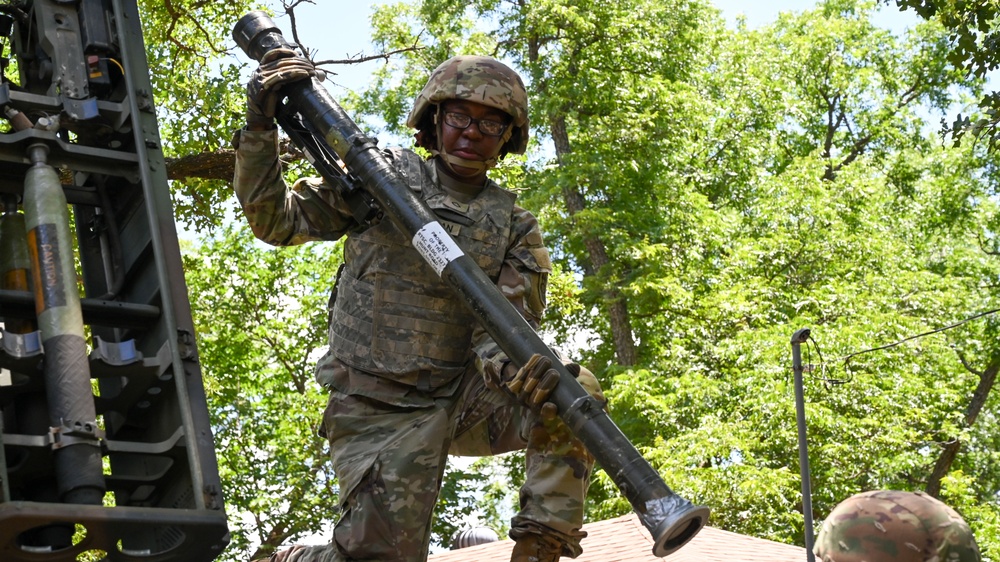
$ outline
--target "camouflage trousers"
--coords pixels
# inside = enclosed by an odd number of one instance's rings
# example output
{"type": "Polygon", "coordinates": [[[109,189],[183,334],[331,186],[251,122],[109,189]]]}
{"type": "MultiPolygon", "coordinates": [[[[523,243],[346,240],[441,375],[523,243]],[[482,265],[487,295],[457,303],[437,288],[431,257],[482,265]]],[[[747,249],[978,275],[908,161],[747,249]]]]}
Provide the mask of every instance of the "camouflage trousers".
{"type": "Polygon", "coordinates": [[[324,416],[324,429],[330,442],[333,465],[339,481],[341,517],[335,526],[331,545],[309,548],[294,558],[298,562],[422,562],[428,557],[431,521],[448,455],[481,456],[526,449],[526,480],[520,491],[520,512],[512,519],[511,537],[534,533],[554,538],[564,545],[564,554],[575,558],[581,551],[584,502],[594,460],[559,418],[542,421],[504,394],[487,387],[478,371],[470,368],[454,396],[434,399],[433,404],[425,407],[391,405],[368,397],[333,390],[324,416]]]}

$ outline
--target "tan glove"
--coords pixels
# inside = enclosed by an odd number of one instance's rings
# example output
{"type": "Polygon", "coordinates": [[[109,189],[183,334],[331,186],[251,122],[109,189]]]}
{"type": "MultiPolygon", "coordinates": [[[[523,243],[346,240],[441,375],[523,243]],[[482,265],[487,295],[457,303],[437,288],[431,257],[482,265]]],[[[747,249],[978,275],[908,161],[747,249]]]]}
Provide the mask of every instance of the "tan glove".
{"type": "Polygon", "coordinates": [[[279,92],[282,86],[289,83],[317,76],[317,70],[313,62],[290,49],[279,48],[269,51],[262,58],[258,67],[253,73],[247,85],[247,123],[251,126],[273,125],[276,109],[281,97],[279,92]]]}
{"type": "Polygon", "coordinates": [[[576,363],[568,363],[566,368],[590,395],[600,401],[603,405],[607,405],[607,400],[603,394],[599,383],[595,375],[588,369],[576,363]]]}
{"type": "MultiPolygon", "coordinates": [[[[504,389],[522,404],[545,419],[554,418],[558,413],[558,407],[553,403],[548,401],[548,398],[559,382],[559,372],[553,369],[550,358],[534,353],[525,365],[508,378],[508,373],[504,373],[506,381],[503,385],[504,389]]],[[[508,364],[504,370],[512,370],[514,365],[508,364]]]]}

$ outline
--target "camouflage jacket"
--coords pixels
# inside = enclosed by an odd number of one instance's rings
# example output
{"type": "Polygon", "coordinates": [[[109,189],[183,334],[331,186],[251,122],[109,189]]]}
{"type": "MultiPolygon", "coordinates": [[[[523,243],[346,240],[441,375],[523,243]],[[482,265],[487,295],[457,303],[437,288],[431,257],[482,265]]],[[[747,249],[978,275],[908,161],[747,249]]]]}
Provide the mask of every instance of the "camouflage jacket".
{"type": "MultiPolygon", "coordinates": [[[[356,235],[364,229],[353,218],[348,204],[338,189],[319,178],[300,178],[289,188],[282,178],[282,171],[278,156],[278,131],[255,132],[243,130],[238,133],[234,189],[253,232],[262,241],[275,246],[292,245],[315,241],[332,241],[356,235]]],[[[537,329],[545,307],[545,288],[551,264],[537,221],[531,213],[514,204],[509,240],[497,283],[501,292],[525,318],[532,327],[537,329]]],[[[507,357],[482,328],[477,326],[472,342],[479,371],[488,374],[497,374],[507,357]]]]}

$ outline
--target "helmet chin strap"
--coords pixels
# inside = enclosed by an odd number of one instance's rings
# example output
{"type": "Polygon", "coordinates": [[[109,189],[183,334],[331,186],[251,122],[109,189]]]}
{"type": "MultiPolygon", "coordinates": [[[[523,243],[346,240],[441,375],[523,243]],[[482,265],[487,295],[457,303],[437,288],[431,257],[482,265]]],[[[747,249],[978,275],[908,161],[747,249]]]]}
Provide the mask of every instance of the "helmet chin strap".
{"type": "MultiPolygon", "coordinates": [[[[441,105],[438,103],[434,118],[438,148],[429,152],[433,155],[440,157],[449,170],[456,175],[462,177],[471,177],[476,176],[493,168],[498,164],[499,160],[496,156],[485,161],[471,160],[447,153],[443,144],[443,120],[439,118],[441,113],[441,105]],[[462,173],[455,169],[455,165],[474,170],[472,173],[462,173]]],[[[509,139],[512,134],[512,127],[508,127],[498,145],[502,147],[509,139]]]]}
{"type": "Polygon", "coordinates": [[[495,158],[485,161],[471,160],[463,158],[447,153],[443,147],[439,150],[430,150],[431,154],[438,156],[451,171],[458,176],[475,176],[487,171],[497,165],[498,160],[495,158]],[[472,173],[463,173],[455,169],[455,165],[474,170],[472,173]]]}

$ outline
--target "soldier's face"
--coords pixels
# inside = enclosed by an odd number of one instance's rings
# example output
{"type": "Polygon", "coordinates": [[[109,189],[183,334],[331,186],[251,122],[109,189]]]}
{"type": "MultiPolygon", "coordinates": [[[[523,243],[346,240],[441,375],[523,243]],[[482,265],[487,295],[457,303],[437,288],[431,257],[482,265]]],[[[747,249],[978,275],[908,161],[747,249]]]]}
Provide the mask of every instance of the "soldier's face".
{"type": "MultiPolygon", "coordinates": [[[[482,162],[498,156],[502,143],[502,137],[483,135],[479,121],[486,120],[506,123],[510,119],[504,112],[475,102],[460,100],[450,100],[443,104],[442,111],[467,115],[473,119],[466,128],[459,128],[448,124],[448,119],[444,120],[441,127],[441,141],[443,149],[448,153],[464,159],[482,162]]],[[[457,179],[472,183],[484,180],[487,173],[454,164],[457,179]]],[[[451,176],[451,170],[445,169],[451,176]]]]}

